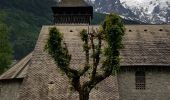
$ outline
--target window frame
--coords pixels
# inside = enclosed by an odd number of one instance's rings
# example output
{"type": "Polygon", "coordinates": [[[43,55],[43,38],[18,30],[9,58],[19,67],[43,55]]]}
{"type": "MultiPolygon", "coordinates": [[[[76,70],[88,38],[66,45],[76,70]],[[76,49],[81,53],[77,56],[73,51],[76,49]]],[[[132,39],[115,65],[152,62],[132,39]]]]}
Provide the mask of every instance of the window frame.
{"type": "Polygon", "coordinates": [[[144,71],[136,71],[135,76],[135,86],[137,90],[145,90],[146,88],[146,75],[144,71]]]}

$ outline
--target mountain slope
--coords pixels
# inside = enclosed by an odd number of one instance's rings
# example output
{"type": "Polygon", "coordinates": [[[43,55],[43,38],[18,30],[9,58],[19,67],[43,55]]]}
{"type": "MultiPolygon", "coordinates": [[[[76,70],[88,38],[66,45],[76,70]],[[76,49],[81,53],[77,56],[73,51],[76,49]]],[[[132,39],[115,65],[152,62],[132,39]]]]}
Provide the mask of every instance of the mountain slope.
{"type": "Polygon", "coordinates": [[[120,0],[122,5],[126,8],[131,10],[134,14],[138,16],[139,19],[145,22],[156,23],[163,23],[168,22],[168,21],[167,17],[170,16],[169,14],[170,8],[170,1],[168,0],[120,0]],[[143,19],[145,20],[142,20],[143,19]]]}
{"type": "Polygon", "coordinates": [[[10,29],[10,39],[12,43],[14,51],[15,59],[20,59],[28,53],[32,51],[33,49],[38,36],[39,31],[42,25],[45,24],[49,24],[52,22],[49,20],[53,19],[51,17],[51,13],[50,6],[55,2],[50,2],[47,0],[41,0],[41,2],[38,0],[0,0],[0,12],[3,12],[3,16],[2,13],[0,16],[2,17],[0,20],[7,24],[8,28],[9,31],[10,29]]]}
{"type": "MultiPolygon", "coordinates": [[[[101,24],[105,18],[107,14],[105,14],[94,12],[94,19],[92,20],[92,24],[101,24]]],[[[123,23],[126,24],[145,24],[147,23],[143,23],[139,21],[128,20],[126,19],[122,19],[123,23]]]]}
{"type": "Polygon", "coordinates": [[[136,16],[128,9],[127,9],[122,6],[120,1],[118,0],[106,0],[108,1],[102,0],[95,0],[93,5],[95,9],[96,12],[105,13],[114,13],[112,12],[117,13],[120,15],[125,16],[130,16],[130,15],[134,17],[136,16]]]}
{"type": "Polygon", "coordinates": [[[168,0],[91,0],[93,1],[88,1],[95,7],[95,11],[102,13],[110,13],[112,12],[117,13],[123,17],[123,18],[133,20],[145,22],[155,24],[165,23],[170,22],[170,1],[168,0]]]}

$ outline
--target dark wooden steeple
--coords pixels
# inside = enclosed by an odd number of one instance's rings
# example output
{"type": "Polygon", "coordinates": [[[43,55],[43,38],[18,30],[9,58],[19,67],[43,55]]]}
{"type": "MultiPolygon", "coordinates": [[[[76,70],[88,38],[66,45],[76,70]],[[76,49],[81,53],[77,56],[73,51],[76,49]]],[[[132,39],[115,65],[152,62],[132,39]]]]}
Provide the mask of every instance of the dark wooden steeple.
{"type": "Polygon", "coordinates": [[[88,4],[83,0],[61,0],[60,3],[59,1],[55,7],[52,7],[53,14],[54,18],[54,23],[57,24],[90,24],[91,20],[93,17],[93,7],[88,4]]]}

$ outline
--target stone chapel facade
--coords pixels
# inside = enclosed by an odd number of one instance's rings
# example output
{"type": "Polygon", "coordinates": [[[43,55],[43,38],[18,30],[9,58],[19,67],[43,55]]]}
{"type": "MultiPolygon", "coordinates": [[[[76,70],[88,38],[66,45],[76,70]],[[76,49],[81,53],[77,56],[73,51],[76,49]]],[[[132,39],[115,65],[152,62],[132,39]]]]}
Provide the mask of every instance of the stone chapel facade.
{"type": "MultiPolygon", "coordinates": [[[[78,92],[70,92],[69,85],[69,81],[67,77],[58,69],[55,63],[48,53],[44,51],[44,47],[47,41],[48,36],[50,27],[56,27],[63,33],[64,39],[67,44],[70,54],[72,54],[71,66],[78,67],[84,63],[84,57],[81,39],[80,40],[79,33],[82,29],[86,29],[99,28],[99,26],[89,25],[93,15],[91,11],[82,10],[84,11],[77,13],[76,11],[70,15],[67,12],[68,7],[84,7],[83,9],[91,9],[91,7],[82,0],[73,0],[74,6],[71,6],[70,1],[72,0],[63,0],[64,3],[60,2],[60,6],[56,6],[61,8],[67,6],[64,14],[62,14],[62,21],[58,19],[61,12],[56,11],[56,7],[53,7],[55,25],[51,26],[42,26],[34,51],[24,58],[3,74],[0,77],[0,100],[78,100],[78,92]],[[78,15],[85,16],[82,18],[78,15]],[[82,23],[76,22],[78,21],[82,23]]],[[[90,94],[90,100],[170,100],[170,25],[126,25],[126,31],[125,35],[123,39],[124,48],[120,52],[121,60],[121,64],[120,71],[118,71],[116,75],[109,77],[97,85],[97,89],[93,89],[90,94]]]]}

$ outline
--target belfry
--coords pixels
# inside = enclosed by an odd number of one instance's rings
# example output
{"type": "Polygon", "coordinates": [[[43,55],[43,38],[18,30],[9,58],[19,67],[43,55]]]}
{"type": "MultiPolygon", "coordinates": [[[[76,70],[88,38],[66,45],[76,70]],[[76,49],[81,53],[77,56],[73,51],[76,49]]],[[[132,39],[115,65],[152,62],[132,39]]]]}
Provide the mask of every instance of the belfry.
{"type": "Polygon", "coordinates": [[[56,6],[52,7],[53,15],[54,19],[54,23],[57,24],[90,24],[93,17],[93,7],[88,4],[83,0],[61,0],[56,6]]]}

